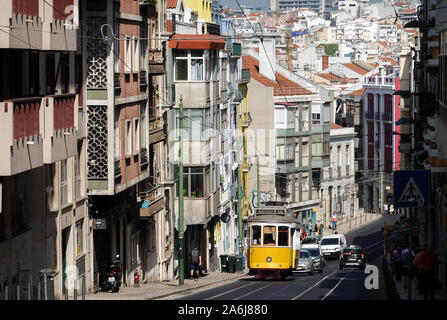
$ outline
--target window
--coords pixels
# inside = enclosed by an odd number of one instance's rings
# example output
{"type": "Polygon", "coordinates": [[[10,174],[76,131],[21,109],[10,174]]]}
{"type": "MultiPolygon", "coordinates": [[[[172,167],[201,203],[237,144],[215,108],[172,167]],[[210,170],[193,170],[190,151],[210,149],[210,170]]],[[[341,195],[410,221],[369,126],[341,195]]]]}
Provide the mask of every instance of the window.
{"type": "Polygon", "coordinates": [[[141,119],[141,136],[140,140],[141,144],[141,148],[145,148],[147,147],[146,144],[147,138],[146,140],[147,130],[147,123],[146,116],[142,116],[141,119]]]}
{"type": "Polygon", "coordinates": [[[275,246],[276,242],[276,227],[274,226],[264,226],[263,229],[263,245],[266,246],[275,246]]]}
{"type": "Polygon", "coordinates": [[[63,206],[69,202],[68,195],[68,183],[67,179],[68,175],[67,160],[65,159],[60,162],[60,166],[61,172],[60,170],[61,184],[61,200],[63,206]]]}
{"type": "Polygon", "coordinates": [[[289,244],[289,228],[284,226],[279,226],[278,229],[278,246],[288,246],[289,244]]]}
{"type": "Polygon", "coordinates": [[[83,143],[82,141],[78,141],[77,150],[77,155],[75,161],[75,199],[79,199],[82,195],[81,180],[81,159],[82,147],[83,143]]]}
{"type": "Polygon", "coordinates": [[[132,44],[130,36],[126,35],[125,38],[125,57],[124,62],[125,60],[124,68],[124,72],[127,73],[131,73],[132,59],[132,44]]]}
{"type": "Polygon", "coordinates": [[[134,36],[133,38],[132,45],[132,51],[133,55],[132,64],[132,69],[133,73],[139,73],[140,69],[140,50],[138,37],[134,36]]]}
{"type": "MultiPolygon", "coordinates": [[[[205,114],[204,109],[184,109],[183,114],[184,114],[183,121],[183,140],[199,141],[205,138],[205,114]]],[[[177,109],[176,114],[176,125],[177,133],[176,137],[179,138],[179,133],[180,121],[179,112],[177,109]]]]}
{"type": "Polygon", "coordinates": [[[115,123],[115,138],[114,143],[115,155],[115,159],[119,159],[120,157],[120,132],[119,123],[117,120],[115,123]]]}
{"type": "Polygon", "coordinates": [[[176,50],[175,75],[175,81],[204,81],[204,57],[203,50],[176,50]]]}
{"type": "Polygon", "coordinates": [[[126,156],[131,156],[132,152],[132,139],[131,124],[131,120],[126,120],[126,126],[125,124],[126,132],[126,156]]]}
{"type": "Polygon", "coordinates": [[[83,243],[83,220],[76,222],[76,257],[80,256],[84,252],[83,243]]]}
{"type": "MultiPolygon", "coordinates": [[[[198,198],[202,198],[208,194],[208,193],[205,187],[205,167],[188,167],[184,168],[183,189],[183,196],[185,197],[198,198]]],[[[178,177],[178,166],[175,166],[176,180],[178,177]]],[[[177,197],[179,196],[179,192],[178,183],[177,184],[177,197]]]]}
{"type": "Polygon", "coordinates": [[[321,120],[320,122],[320,115],[321,117],[320,113],[312,113],[312,124],[320,124],[321,120]]]}
{"type": "Polygon", "coordinates": [[[134,145],[134,155],[138,154],[140,151],[140,134],[141,136],[140,129],[140,119],[136,118],[135,120],[134,118],[134,140],[135,138],[134,145]]]}
{"type": "Polygon", "coordinates": [[[252,232],[252,238],[251,245],[261,245],[261,226],[254,226],[251,228],[252,232]]]}

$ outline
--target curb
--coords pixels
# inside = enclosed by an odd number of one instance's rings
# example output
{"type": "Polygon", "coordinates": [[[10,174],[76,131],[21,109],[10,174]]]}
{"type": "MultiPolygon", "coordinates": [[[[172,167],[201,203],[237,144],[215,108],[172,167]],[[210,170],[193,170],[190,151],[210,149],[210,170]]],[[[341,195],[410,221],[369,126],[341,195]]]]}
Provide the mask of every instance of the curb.
{"type": "Polygon", "coordinates": [[[154,300],[164,298],[172,295],[179,294],[183,292],[194,290],[206,287],[215,284],[230,281],[232,280],[241,278],[248,275],[249,274],[245,273],[237,277],[232,278],[230,279],[226,279],[198,286],[191,288],[184,289],[174,292],[161,295],[153,297],[144,300],[154,300]]]}

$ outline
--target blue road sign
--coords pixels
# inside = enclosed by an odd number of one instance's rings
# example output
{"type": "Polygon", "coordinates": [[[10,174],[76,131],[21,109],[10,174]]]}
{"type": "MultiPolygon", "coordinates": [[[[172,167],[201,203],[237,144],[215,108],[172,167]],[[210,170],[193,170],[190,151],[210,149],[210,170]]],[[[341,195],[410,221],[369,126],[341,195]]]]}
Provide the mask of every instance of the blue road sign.
{"type": "Polygon", "coordinates": [[[394,171],[394,207],[399,208],[408,208],[423,207],[429,204],[429,194],[430,186],[429,182],[430,176],[430,171],[426,170],[422,170],[404,171],[394,171]]]}

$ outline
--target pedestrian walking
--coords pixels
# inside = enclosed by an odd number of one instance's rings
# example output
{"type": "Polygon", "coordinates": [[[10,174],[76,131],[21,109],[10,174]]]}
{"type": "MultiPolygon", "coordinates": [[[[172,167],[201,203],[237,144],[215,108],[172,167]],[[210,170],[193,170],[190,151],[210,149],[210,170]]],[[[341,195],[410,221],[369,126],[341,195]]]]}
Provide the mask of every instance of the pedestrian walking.
{"type": "Polygon", "coordinates": [[[337,215],[335,211],[334,211],[331,218],[332,225],[332,229],[333,231],[336,230],[337,224],[337,215]]]}
{"type": "Polygon", "coordinates": [[[307,223],[308,231],[308,235],[311,236],[313,231],[313,226],[311,220],[308,220],[308,225],[307,223]]]}
{"type": "Polygon", "coordinates": [[[394,267],[396,279],[397,282],[400,283],[402,276],[402,261],[401,257],[402,251],[400,247],[396,247],[394,250],[392,258],[392,262],[394,265],[394,267]]]}
{"type": "Polygon", "coordinates": [[[424,250],[419,253],[415,258],[413,262],[419,270],[420,278],[420,286],[424,295],[424,300],[434,300],[435,293],[436,289],[436,275],[437,261],[437,257],[432,247],[429,246],[424,250]]]}
{"type": "Polygon", "coordinates": [[[390,206],[389,210],[391,215],[394,214],[394,208],[393,204],[390,204],[390,206]]]}
{"type": "Polygon", "coordinates": [[[409,273],[411,265],[411,259],[412,261],[411,255],[411,251],[409,247],[408,246],[404,246],[406,247],[402,250],[401,256],[402,266],[402,273],[404,284],[404,288],[405,290],[408,286],[408,281],[409,273]]]}
{"type": "Polygon", "coordinates": [[[383,210],[384,214],[388,214],[388,204],[386,200],[383,205],[383,210]]]}
{"type": "Polygon", "coordinates": [[[318,223],[316,223],[314,229],[315,235],[317,235],[318,237],[319,233],[319,227],[318,223]]]}
{"type": "Polygon", "coordinates": [[[194,277],[194,271],[196,274],[196,282],[199,278],[200,274],[200,270],[202,263],[202,258],[198,249],[197,245],[196,244],[191,252],[190,258],[191,256],[190,275],[190,276],[191,281],[194,277]]]}

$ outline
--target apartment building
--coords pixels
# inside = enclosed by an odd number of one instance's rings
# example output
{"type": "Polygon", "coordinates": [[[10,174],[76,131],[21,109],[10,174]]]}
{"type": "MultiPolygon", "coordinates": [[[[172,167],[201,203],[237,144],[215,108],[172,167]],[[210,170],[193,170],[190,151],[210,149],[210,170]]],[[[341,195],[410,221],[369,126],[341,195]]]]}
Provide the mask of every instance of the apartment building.
{"type": "Polygon", "coordinates": [[[198,245],[203,257],[203,271],[214,271],[220,269],[219,255],[239,253],[242,244],[241,239],[242,222],[239,216],[238,198],[243,195],[237,190],[241,172],[242,147],[237,131],[240,121],[239,103],[243,98],[243,92],[239,87],[241,81],[240,45],[215,34],[221,28],[215,29],[208,28],[212,24],[207,24],[207,30],[214,34],[201,34],[202,30],[196,28],[182,29],[182,33],[178,32],[170,38],[168,56],[169,61],[167,77],[170,90],[170,101],[173,107],[169,115],[169,136],[172,179],[175,183],[175,224],[177,228],[179,213],[179,193],[183,192],[184,200],[183,204],[185,229],[184,238],[185,252],[189,253],[194,245],[198,245]],[[180,191],[178,186],[179,142],[180,103],[182,104],[184,129],[182,133],[183,149],[182,153],[184,189],[180,191]]]}
{"type": "Polygon", "coordinates": [[[40,297],[60,299],[93,290],[93,268],[92,229],[88,215],[86,193],[86,99],[83,93],[82,72],[82,58],[83,45],[78,39],[80,32],[77,28],[78,21],[73,19],[73,11],[82,4],[75,0],[68,1],[56,0],[50,1],[28,0],[24,1],[8,0],[3,2],[0,17],[0,63],[2,70],[0,77],[0,120],[3,138],[0,143],[0,195],[2,204],[0,218],[0,299],[36,299],[40,297]],[[42,280],[47,276],[51,285],[45,293],[42,280]]]}
{"type": "Polygon", "coordinates": [[[363,202],[368,212],[374,210],[378,212],[385,201],[392,202],[392,198],[393,180],[392,175],[393,171],[399,169],[400,156],[399,147],[400,138],[399,133],[400,129],[396,126],[395,122],[400,118],[399,97],[394,95],[394,92],[400,88],[399,78],[393,73],[389,75],[385,75],[383,67],[379,67],[377,75],[365,77],[364,91],[363,100],[364,112],[363,125],[367,139],[363,141],[363,147],[364,153],[363,166],[365,170],[364,178],[365,192],[366,197],[363,202]],[[370,199],[369,205],[365,200],[370,199]]]}
{"type": "Polygon", "coordinates": [[[320,194],[321,203],[320,204],[320,213],[317,222],[326,226],[330,225],[330,217],[333,212],[337,212],[339,222],[347,221],[359,213],[359,206],[357,194],[358,190],[355,180],[355,168],[354,164],[355,158],[355,144],[354,139],[356,135],[353,127],[343,127],[331,122],[330,143],[330,159],[331,163],[329,167],[324,168],[321,185],[320,194]]]}
{"type": "Polygon", "coordinates": [[[163,37],[158,41],[151,40],[165,31],[165,5],[163,1],[156,5],[151,1],[136,1],[130,0],[112,1],[83,1],[81,20],[83,40],[84,73],[86,85],[86,101],[88,117],[88,136],[87,161],[88,165],[87,190],[89,197],[89,215],[93,219],[95,262],[95,271],[100,282],[108,263],[113,260],[116,254],[120,255],[123,266],[123,284],[133,285],[135,271],[139,273],[141,281],[159,281],[173,278],[173,234],[171,204],[171,184],[167,179],[165,154],[167,149],[163,108],[163,81],[155,79],[164,73],[164,62],[163,37]]]}
{"type": "Polygon", "coordinates": [[[329,134],[330,128],[329,121],[330,109],[328,93],[324,88],[296,75],[275,63],[270,61],[274,61],[275,43],[274,39],[263,39],[266,50],[260,49],[258,55],[256,51],[249,51],[243,57],[243,68],[249,68],[251,80],[248,86],[248,110],[251,120],[248,141],[248,157],[253,159],[248,175],[248,190],[255,190],[259,180],[261,195],[267,199],[287,202],[299,219],[314,219],[319,207],[320,200],[318,191],[322,167],[329,165],[329,134]],[[258,164],[254,161],[259,161],[259,175],[257,168],[258,164]]]}

